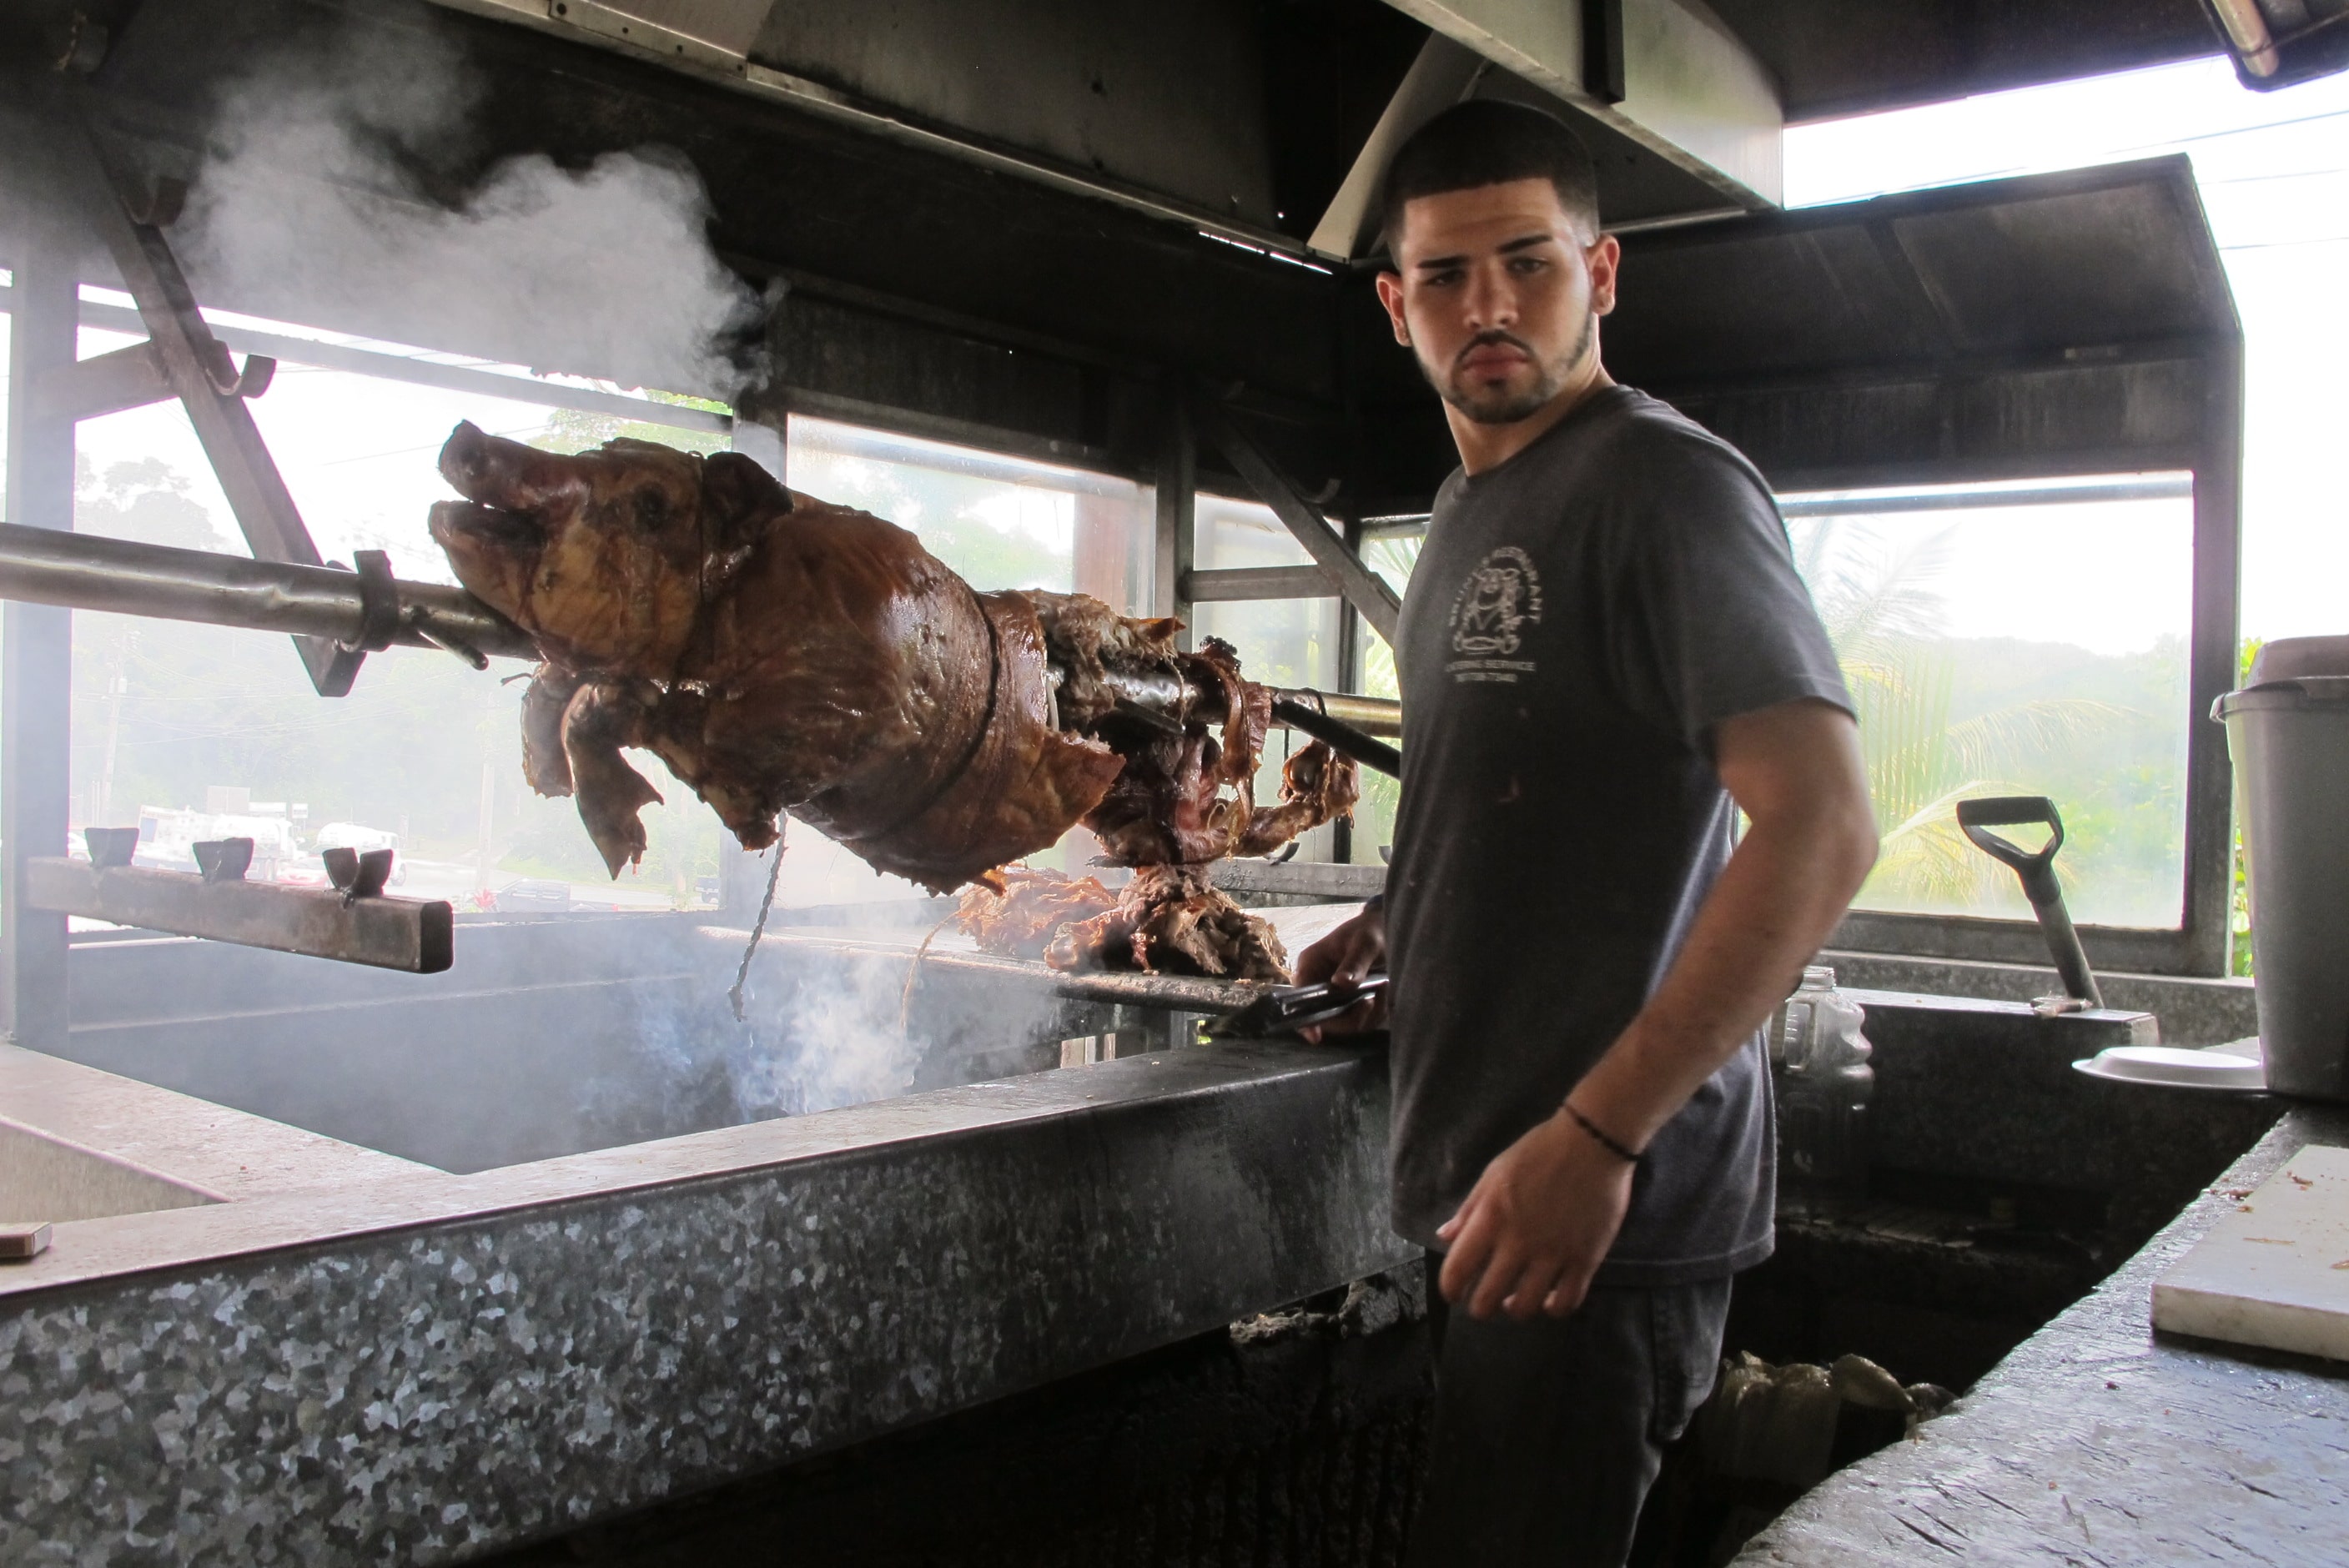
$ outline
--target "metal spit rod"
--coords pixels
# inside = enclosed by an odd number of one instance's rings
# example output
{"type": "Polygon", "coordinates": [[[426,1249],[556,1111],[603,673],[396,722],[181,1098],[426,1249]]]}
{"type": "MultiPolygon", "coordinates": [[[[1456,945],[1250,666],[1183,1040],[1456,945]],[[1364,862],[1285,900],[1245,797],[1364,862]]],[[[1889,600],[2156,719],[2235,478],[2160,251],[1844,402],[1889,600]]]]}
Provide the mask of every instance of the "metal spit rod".
{"type": "MultiPolygon", "coordinates": [[[[460,586],[379,577],[330,567],[272,562],[0,522],[0,599],[324,638],[349,647],[390,644],[443,648],[481,664],[480,655],[534,660],[539,655],[528,635],[460,586]]],[[[1400,734],[1399,705],[1369,696],[1281,691],[1275,695],[1371,734],[1400,734]]],[[[1127,696],[1137,703],[1162,708],[1184,706],[1174,681],[1137,676],[1127,696]]]]}
{"type": "MultiPolygon", "coordinates": [[[[17,601],[317,637],[355,647],[367,640],[369,608],[358,573],[326,567],[270,562],[0,522],[0,596],[17,601]]],[[[537,657],[529,637],[460,587],[394,579],[389,585],[398,610],[390,642],[523,658],[537,657]]]]}

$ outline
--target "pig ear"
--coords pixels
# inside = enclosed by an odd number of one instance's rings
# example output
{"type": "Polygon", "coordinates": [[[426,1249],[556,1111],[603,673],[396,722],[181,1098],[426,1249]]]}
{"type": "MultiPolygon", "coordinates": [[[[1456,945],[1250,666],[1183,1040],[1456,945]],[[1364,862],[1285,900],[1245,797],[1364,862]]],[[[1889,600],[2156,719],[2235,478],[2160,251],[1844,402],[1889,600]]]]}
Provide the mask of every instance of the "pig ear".
{"type": "Polygon", "coordinates": [[[719,519],[730,531],[778,512],[787,512],[792,509],[792,498],[782,485],[752,459],[734,451],[709,455],[703,463],[702,484],[705,515],[719,519]]]}

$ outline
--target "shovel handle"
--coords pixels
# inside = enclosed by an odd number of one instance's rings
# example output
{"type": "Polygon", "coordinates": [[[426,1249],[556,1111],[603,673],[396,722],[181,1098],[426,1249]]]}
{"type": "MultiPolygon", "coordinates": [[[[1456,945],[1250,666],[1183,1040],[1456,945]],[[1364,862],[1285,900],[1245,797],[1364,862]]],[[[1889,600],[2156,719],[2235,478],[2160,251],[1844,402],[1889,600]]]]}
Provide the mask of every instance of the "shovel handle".
{"type": "Polygon", "coordinates": [[[1955,812],[1962,832],[1977,848],[2016,872],[2039,923],[2051,956],[2069,995],[2101,1008],[2101,994],[2064,903],[2053,862],[2064,840],[2064,828],[2054,803],[2047,797],[1995,797],[1959,801],[1955,812]],[[2036,851],[2026,851],[1989,829],[2013,825],[2044,825],[2051,830],[2047,842],[2036,851]]]}

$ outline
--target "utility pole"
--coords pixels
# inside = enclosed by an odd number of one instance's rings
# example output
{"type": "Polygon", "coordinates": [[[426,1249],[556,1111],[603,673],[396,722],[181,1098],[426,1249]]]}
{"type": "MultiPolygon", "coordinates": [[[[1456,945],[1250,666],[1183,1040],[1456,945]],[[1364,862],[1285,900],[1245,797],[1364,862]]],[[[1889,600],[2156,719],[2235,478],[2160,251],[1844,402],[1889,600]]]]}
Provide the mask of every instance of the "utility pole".
{"type": "Polygon", "coordinates": [[[123,699],[127,693],[127,664],[137,635],[135,628],[124,627],[112,670],[108,681],[109,719],[95,820],[99,825],[113,825],[113,788],[118,752],[119,732],[123,699]]]}
{"type": "Polygon", "coordinates": [[[479,834],[477,847],[477,887],[482,890],[490,889],[492,861],[492,835],[496,776],[494,764],[485,759],[482,768],[479,810],[479,834]]]}

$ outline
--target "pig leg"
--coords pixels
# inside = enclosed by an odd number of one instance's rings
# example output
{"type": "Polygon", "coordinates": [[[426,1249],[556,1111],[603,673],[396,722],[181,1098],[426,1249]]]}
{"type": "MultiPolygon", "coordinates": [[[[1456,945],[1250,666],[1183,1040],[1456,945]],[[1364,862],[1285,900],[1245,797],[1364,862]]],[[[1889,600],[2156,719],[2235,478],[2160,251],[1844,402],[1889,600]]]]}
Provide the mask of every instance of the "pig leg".
{"type": "Polygon", "coordinates": [[[580,687],[564,711],[562,731],[563,748],[575,788],[580,816],[614,879],[624,867],[640,860],[647,842],[646,830],[637,814],[642,807],[663,799],[658,791],[621,756],[622,746],[643,745],[648,705],[621,686],[590,683],[580,687]]]}
{"type": "Polygon", "coordinates": [[[582,677],[551,664],[538,665],[521,702],[523,765],[526,780],[538,794],[552,798],[569,797],[574,791],[573,769],[564,749],[564,726],[566,710],[582,685],[582,677]]]}

